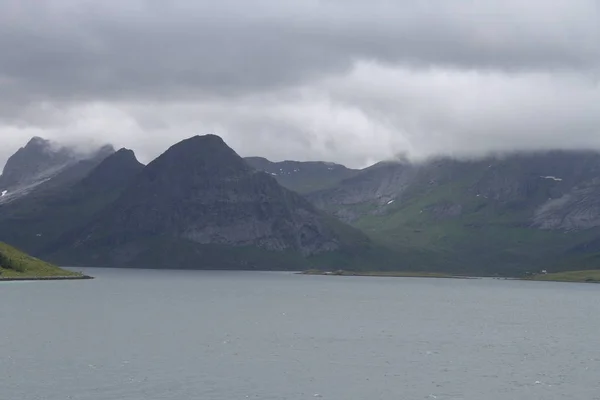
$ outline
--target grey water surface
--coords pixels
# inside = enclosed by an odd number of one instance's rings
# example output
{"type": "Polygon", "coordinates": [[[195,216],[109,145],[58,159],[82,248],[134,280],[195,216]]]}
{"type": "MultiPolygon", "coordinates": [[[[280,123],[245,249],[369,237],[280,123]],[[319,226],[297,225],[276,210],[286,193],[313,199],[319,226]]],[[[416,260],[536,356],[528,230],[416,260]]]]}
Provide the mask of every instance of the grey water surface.
{"type": "Polygon", "coordinates": [[[92,269],[85,271],[97,278],[90,281],[0,282],[0,399],[5,400],[166,400],[303,399],[347,400],[474,399],[478,400],[535,399],[600,399],[600,285],[487,280],[305,276],[288,273],[118,270],[92,269]]]}

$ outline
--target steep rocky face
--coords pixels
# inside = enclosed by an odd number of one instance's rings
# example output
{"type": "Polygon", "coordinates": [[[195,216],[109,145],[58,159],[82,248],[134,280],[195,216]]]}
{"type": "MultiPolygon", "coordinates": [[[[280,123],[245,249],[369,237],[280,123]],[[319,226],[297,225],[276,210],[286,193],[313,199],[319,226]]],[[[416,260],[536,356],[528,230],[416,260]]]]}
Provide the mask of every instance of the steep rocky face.
{"type": "Polygon", "coordinates": [[[351,169],[339,164],[324,162],[302,162],[294,161],[272,162],[264,158],[258,157],[247,157],[245,159],[248,164],[257,170],[265,172],[275,178],[282,186],[300,193],[306,193],[331,187],[344,179],[351,177],[359,171],[351,169]]]}
{"type": "Polygon", "coordinates": [[[5,204],[25,197],[31,193],[53,187],[58,187],[75,182],[82,178],[103,160],[115,151],[113,147],[109,145],[103,146],[94,151],[87,154],[80,154],[73,149],[59,145],[38,137],[33,137],[26,146],[18,150],[7,162],[2,175],[0,177],[0,204],[5,204]]]}
{"type": "Polygon", "coordinates": [[[33,191],[14,201],[0,204],[0,239],[9,242],[37,255],[62,235],[72,229],[89,222],[96,213],[116,199],[133,178],[144,167],[136,159],[132,151],[123,149],[106,157],[112,148],[105,147],[95,152],[92,158],[80,161],[66,168],[51,179],[37,186],[33,191]]]}
{"type": "Polygon", "coordinates": [[[69,166],[76,162],[77,160],[73,152],[66,148],[58,148],[48,141],[38,137],[34,137],[22,148],[9,158],[0,177],[0,205],[24,196],[33,190],[39,185],[45,182],[64,171],[69,166]]]}
{"type": "Polygon", "coordinates": [[[401,163],[383,162],[370,167],[351,177],[343,180],[336,186],[332,188],[309,193],[306,197],[318,207],[331,212],[343,220],[352,221],[359,217],[364,210],[354,210],[353,206],[369,203],[372,211],[386,205],[397,198],[408,186],[413,179],[416,171],[413,165],[401,163]]]}
{"type": "Polygon", "coordinates": [[[541,229],[570,231],[583,230],[600,227],[600,178],[594,178],[568,190],[564,193],[559,193],[555,198],[550,198],[545,202],[535,209],[533,219],[533,226],[541,229]]]}
{"type": "MultiPolygon", "coordinates": [[[[355,244],[348,237],[366,240],[362,234],[324,215],[301,196],[280,186],[274,178],[251,167],[217,136],[208,135],[194,137],[174,145],[140,172],[119,199],[101,213],[95,221],[65,239],[66,253],[77,253],[83,248],[89,253],[96,253],[113,265],[132,265],[155,247],[168,243],[176,245],[213,245],[241,248],[254,248],[275,252],[292,252],[307,256],[335,251],[355,244]]],[[[203,267],[202,259],[187,260],[203,267]]]]}
{"type": "Polygon", "coordinates": [[[22,148],[9,158],[0,177],[0,188],[9,188],[14,186],[27,184],[50,175],[63,168],[76,160],[75,156],[72,151],[66,148],[57,148],[48,141],[38,137],[34,137],[22,148]]]}

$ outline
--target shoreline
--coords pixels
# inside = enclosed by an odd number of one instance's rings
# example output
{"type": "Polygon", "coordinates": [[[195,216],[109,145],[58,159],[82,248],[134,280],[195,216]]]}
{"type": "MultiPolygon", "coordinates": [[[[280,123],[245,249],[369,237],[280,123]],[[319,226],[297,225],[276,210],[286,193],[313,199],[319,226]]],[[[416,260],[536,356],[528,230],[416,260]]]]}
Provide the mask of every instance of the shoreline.
{"type": "Polygon", "coordinates": [[[584,283],[588,284],[593,283],[600,284],[600,280],[587,278],[573,279],[565,279],[564,276],[557,273],[553,280],[552,274],[522,277],[477,276],[455,275],[440,273],[433,273],[404,272],[400,271],[380,272],[375,271],[369,272],[359,272],[339,270],[332,271],[308,270],[299,272],[297,274],[305,275],[328,276],[344,276],[392,278],[394,277],[401,278],[427,278],[450,279],[485,279],[508,280],[540,282],[578,283],[584,283]]]}
{"type": "Polygon", "coordinates": [[[51,276],[29,277],[5,277],[7,278],[0,277],[0,282],[21,281],[37,281],[60,280],[84,280],[93,279],[95,278],[87,275],[80,276],[51,276]]]}
{"type": "Polygon", "coordinates": [[[449,279],[482,279],[485,277],[461,275],[454,275],[441,273],[427,272],[422,273],[397,271],[381,272],[373,271],[369,272],[347,271],[327,271],[309,270],[296,273],[301,275],[334,276],[344,276],[349,277],[353,276],[360,277],[379,277],[383,278],[387,277],[410,278],[426,278],[449,279]]]}

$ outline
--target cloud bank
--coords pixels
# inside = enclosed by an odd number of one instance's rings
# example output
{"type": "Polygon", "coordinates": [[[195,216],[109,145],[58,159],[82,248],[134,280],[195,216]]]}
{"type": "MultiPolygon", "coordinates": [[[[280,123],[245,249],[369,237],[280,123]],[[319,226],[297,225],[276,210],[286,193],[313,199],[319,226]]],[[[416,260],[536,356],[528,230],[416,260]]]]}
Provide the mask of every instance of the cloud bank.
{"type": "Polygon", "coordinates": [[[33,135],[83,146],[105,143],[132,148],[147,162],[174,142],[195,134],[218,133],[242,155],[261,155],[272,159],[331,160],[358,167],[404,152],[415,159],[435,154],[469,155],[502,150],[600,147],[600,8],[596,0],[467,1],[307,0],[144,1],[105,2],[73,0],[0,0],[0,164],[33,135]]]}

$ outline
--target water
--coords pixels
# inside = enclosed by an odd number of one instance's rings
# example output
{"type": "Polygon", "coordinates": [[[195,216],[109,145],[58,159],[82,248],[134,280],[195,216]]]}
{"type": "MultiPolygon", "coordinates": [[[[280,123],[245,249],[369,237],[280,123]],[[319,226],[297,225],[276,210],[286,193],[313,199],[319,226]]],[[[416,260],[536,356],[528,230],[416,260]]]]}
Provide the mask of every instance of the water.
{"type": "Polygon", "coordinates": [[[466,280],[303,276],[285,273],[89,270],[97,279],[89,281],[21,282],[0,283],[0,399],[40,400],[253,399],[325,400],[496,399],[600,399],[600,285],[484,280],[466,280]]]}

